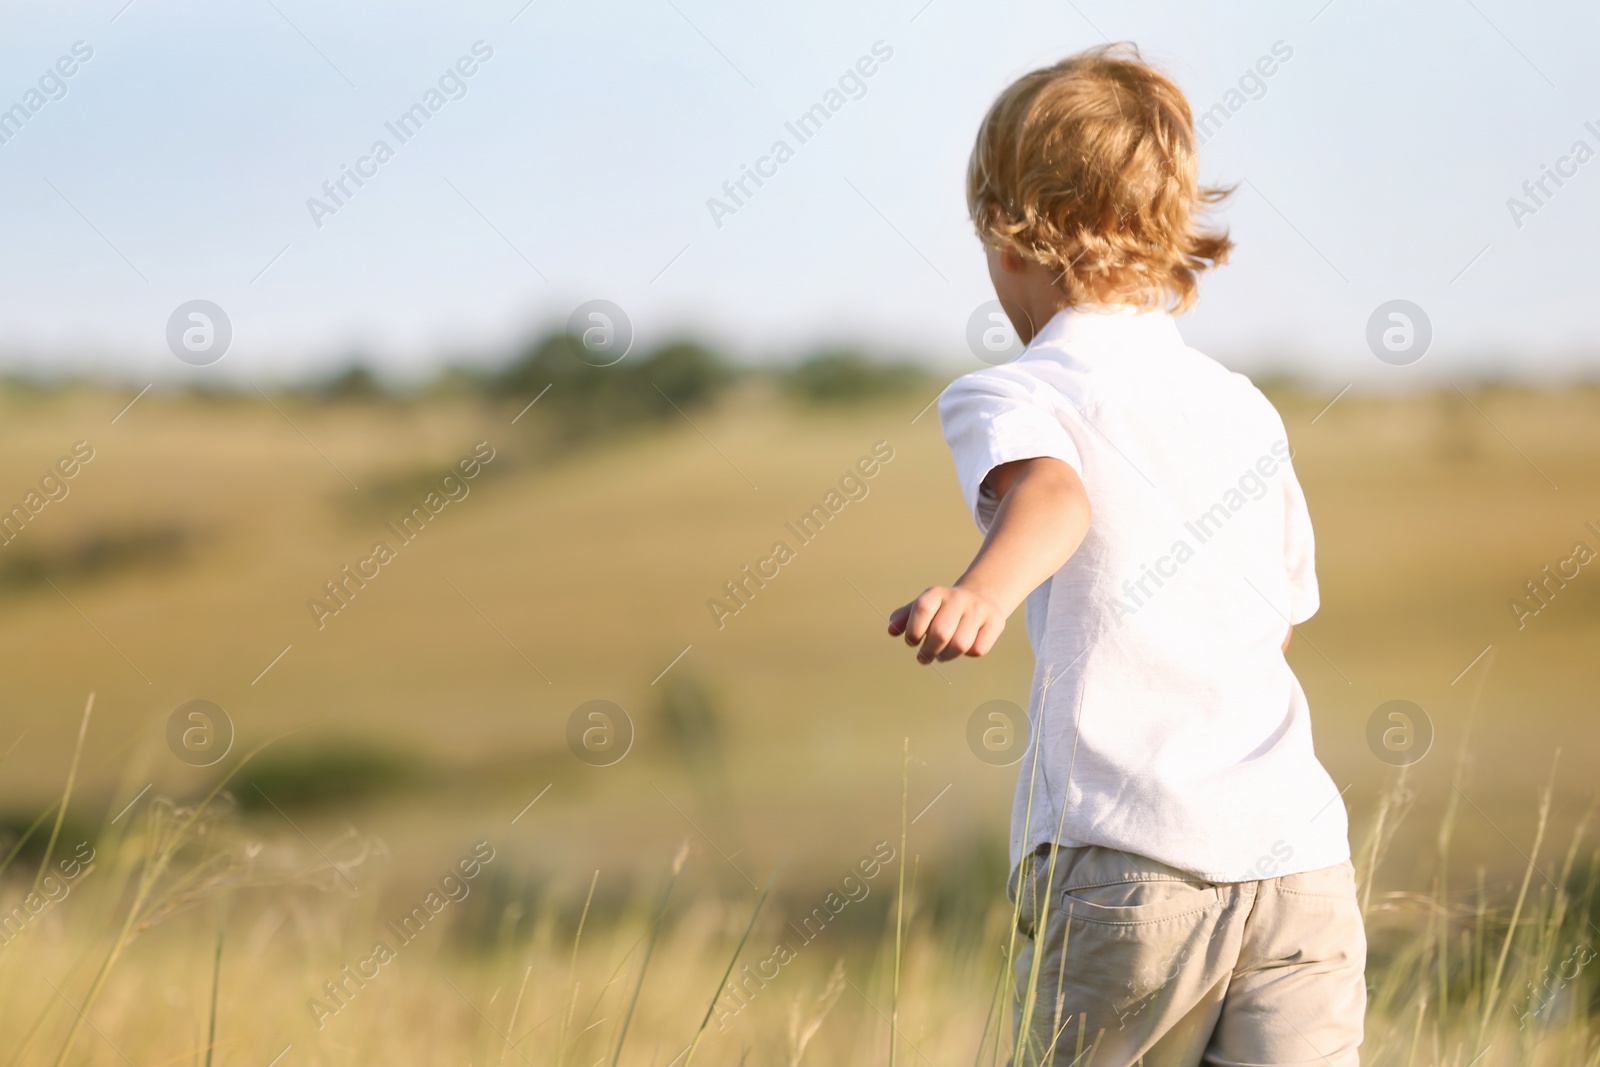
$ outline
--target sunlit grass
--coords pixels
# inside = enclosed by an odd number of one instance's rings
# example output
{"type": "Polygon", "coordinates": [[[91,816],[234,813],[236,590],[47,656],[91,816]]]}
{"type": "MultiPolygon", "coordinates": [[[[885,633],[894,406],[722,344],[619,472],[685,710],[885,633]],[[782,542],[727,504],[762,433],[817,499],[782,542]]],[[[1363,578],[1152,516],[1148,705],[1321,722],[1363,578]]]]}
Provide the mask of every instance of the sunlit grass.
{"type": "MultiPolygon", "coordinates": [[[[435,888],[385,886],[380,852],[283,836],[259,840],[228,799],[226,779],[187,807],[157,798],[124,822],[100,827],[88,861],[67,877],[74,841],[49,850],[37,871],[11,871],[0,900],[28,911],[28,893],[48,904],[5,930],[0,970],[0,1064],[530,1064],[589,1067],[599,1064],[994,1064],[1006,1062],[1012,1023],[1003,987],[1015,946],[1015,907],[998,892],[972,906],[976,936],[960,936],[918,903],[930,880],[904,812],[891,900],[882,902],[877,933],[796,939],[790,916],[762,911],[766,891],[730,892],[708,877],[718,858],[684,847],[660,878],[601,915],[594,903],[605,872],[591,872],[533,898],[491,892],[490,880],[508,861],[480,842],[455,871],[432,919],[400,933],[395,922],[435,888]],[[753,976],[749,965],[782,938],[799,946],[774,977],[753,976]]],[[[1491,895],[1481,870],[1464,875],[1449,868],[1455,802],[1437,829],[1435,875],[1428,886],[1385,886],[1372,877],[1414,800],[1408,772],[1398,770],[1356,845],[1362,900],[1371,932],[1370,1011],[1363,1063],[1403,1065],[1596,1064],[1600,1059],[1593,961],[1600,855],[1587,840],[1588,820],[1558,849],[1545,841],[1552,790],[1545,788],[1533,837],[1510,846],[1523,855],[1523,875],[1507,900],[1491,895]]],[[[70,787],[37,828],[61,825],[70,787]]]]}

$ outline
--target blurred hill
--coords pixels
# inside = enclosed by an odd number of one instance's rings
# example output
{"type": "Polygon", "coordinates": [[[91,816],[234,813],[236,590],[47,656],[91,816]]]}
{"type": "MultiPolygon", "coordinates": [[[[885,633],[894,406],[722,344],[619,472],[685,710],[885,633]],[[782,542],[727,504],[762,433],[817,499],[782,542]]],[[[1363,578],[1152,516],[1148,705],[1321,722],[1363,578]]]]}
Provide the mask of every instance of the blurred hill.
{"type": "MultiPolygon", "coordinates": [[[[312,387],[269,393],[151,392],[125,411],[133,392],[81,384],[0,391],[0,507],[22,502],[80,441],[94,454],[1,550],[0,809],[8,826],[58,795],[86,691],[99,694],[80,787],[87,810],[113,815],[147,784],[176,796],[197,794],[224,767],[189,768],[167,749],[166,719],[181,702],[202,697],[223,707],[238,732],[231,757],[280,736],[234,787],[249,816],[312,827],[350,824],[424,852],[470,825],[516,826],[550,867],[661,865],[682,839],[727,853],[730,880],[792,860],[819,878],[898,829],[902,738],[912,741],[912,810],[938,799],[920,825],[930,845],[999,853],[1015,771],[975,760],[963,740],[970,711],[996,697],[1026,702],[1029,654],[1019,618],[989,660],[922,669],[883,633],[885,613],[931,582],[953,579],[976,545],[930,405],[942,380],[836,351],[784,371],[737,374],[707,349],[682,341],[600,368],[572,359],[571,338],[540,341],[509,367],[399,395],[357,371],[312,387]],[[633,747],[613,766],[589,766],[569,748],[569,720],[581,703],[611,700],[632,720],[633,747]],[[800,544],[786,526],[850,483],[861,487],[813,539],[800,544]],[[796,556],[758,586],[744,577],[784,539],[796,556]],[[734,615],[710,610],[731,582],[749,594],[734,615]],[[874,475],[845,480],[876,454],[874,475]],[[380,541],[394,558],[369,564],[380,541]]],[[[1600,392],[1493,389],[1388,397],[1312,396],[1274,385],[1317,526],[1323,610],[1298,632],[1289,656],[1312,698],[1319,752],[1356,799],[1395,775],[1366,748],[1366,718],[1389,698],[1416,700],[1438,729],[1433,753],[1409,772],[1422,807],[1439,806],[1458,779],[1493,822],[1461,829],[1495,857],[1531,833],[1533,791],[1558,746],[1567,769],[1557,788],[1574,808],[1600,752],[1594,693],[1600,689],[1600,574],[1585,570],[1521,631],[1506,602],[1600,526],[1600,392]],[[1470,766],[1453,765],[1481,685],[1470,766]]]]}

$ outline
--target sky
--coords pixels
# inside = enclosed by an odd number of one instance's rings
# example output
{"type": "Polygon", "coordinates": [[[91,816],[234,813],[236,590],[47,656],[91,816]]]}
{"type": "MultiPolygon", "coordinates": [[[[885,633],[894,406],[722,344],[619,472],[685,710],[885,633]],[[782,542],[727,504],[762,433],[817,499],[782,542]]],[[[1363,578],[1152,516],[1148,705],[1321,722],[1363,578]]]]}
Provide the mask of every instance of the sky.
{"type": "Polygon", "coordinates": [[[1552,379],[1600,372],[1594,237],[1600,226],[1600,69],[1592,60],[1600,10],[1566,1],[1532,7],[1499,0],[1172,3],[817,0],[788,6],[678,0],[311,4],[305,0],[101,0],[77,4],[11,3],[0,19],[0,367],[103,373],[119,379],[270,381],[327,374],[358,357],[397,377],[422,378],[449,361],[498,361],[595,298],[622,307],[641,346],[687,333],[753,363],[790,359],[833,344],[975,369],[967,325],[993,297],[963,201],[964,168],[975,128],[993,97],[1015,76],[1106,40],[1132,40],[1187,92],[1196,112],[1218,116],[1201,149],[1202,180],[1238,187],[1215,214],[1239,246],[1179,324],[1189,342],[1238,370],[1371,385],[1497,377],[1552,379]],[[175,357],[167,326],[180,306],[197,299],[223,309],[232,337],[223,357],[199,367],[175,357]],[[1427,351],[1398,365],[1376,356],[1368,325],[1397,299],[1420,311],[1427,351]],[[830,101],[838,108],[802,141],[786,124],[830,101]],[[757,166],[770,175],[732,199],[723,187],[757,166]]]}

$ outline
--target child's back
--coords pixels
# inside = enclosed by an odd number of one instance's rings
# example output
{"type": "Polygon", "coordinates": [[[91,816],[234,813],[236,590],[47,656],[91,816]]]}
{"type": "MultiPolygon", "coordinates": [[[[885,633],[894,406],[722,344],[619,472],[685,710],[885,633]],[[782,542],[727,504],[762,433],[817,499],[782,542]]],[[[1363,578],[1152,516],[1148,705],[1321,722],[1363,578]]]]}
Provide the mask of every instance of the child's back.
{"type": "Polygon", "coordinates": [[[1313,869],[1348,859],[1345,818],[1334,786],[1312,753],[1307,702],[1280,649],[1287,629],[1317,610],[1311,529],[1279,415],[1250,382],[1184,345],[1169,314],[1064,310],[1045,326],[1017,362],[967,375],[946,390],[939,408],[968,504],[986,530],[994,509],[980,485],[998,463],[1046,455],[1065,461],[1079,473],[1094,516],[1078,550],[1026,600],[1037,668],[1031,714],[1043,743],[1024,760],[1013,827],[1013,863],[1042,843],[1094,844],[1134,851],[1215,880],[1232,881],[1313,869]],[[1061,812],[1068,771],[1074,803],[1061,812]]]}

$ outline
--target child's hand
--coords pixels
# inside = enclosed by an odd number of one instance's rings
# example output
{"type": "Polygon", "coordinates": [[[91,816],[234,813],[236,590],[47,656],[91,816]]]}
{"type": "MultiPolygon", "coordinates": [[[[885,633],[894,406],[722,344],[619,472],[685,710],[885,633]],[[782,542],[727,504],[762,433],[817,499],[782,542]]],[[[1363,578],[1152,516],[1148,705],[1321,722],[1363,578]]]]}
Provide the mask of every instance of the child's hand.
{"type": "Polygon", "coordinates": [[[976,558],[953,587],[934,586],[891,615],[888,631],[891,636],[904,635],[908,645],[922,644],[917,657],[922,664],[988,654],[1005,627],[1005,621],[1029,593],[1051,576],[1072,556],[1087,533],[1092,515],[1086,492],[1076,470],[1063,460],[1040,457],[1003,464],[990,472],[983,484],[999,500],[989,532],[976,558]]]}
{"type": "Polygon", "coordinates": [[[1004,628],[1007,614],[986,598],[970,590],[957,587],[931,587],[912,602],[894,611],[890,617],[888,631],[891,637],[904,634],[907,645],[922,644],[916,659],[923,664],[950,660],[963,655],[982,656],[990,651],[1004,628]]]}

